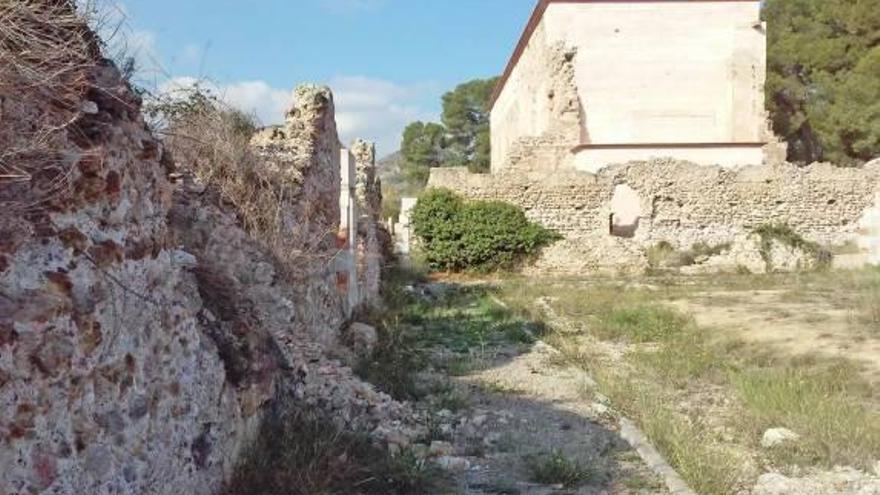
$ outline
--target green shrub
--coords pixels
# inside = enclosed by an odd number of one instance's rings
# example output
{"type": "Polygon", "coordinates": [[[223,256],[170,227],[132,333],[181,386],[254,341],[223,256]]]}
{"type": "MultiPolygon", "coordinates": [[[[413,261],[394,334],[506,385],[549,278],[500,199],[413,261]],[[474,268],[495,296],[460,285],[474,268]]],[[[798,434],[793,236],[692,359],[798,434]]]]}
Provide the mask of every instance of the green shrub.
{"type": "Polygon", "coordinates": [[[455,271],[475,270],[482,271],[511,268],[524,259],[537,253],[540,248],[559,238],[556,234],[528,220],[520,208],[506,203],[494,201],[477,201],[467,202],[451,191],[443,189],[432,189],[422,196],[412,213],[412,224],[425,260],[433,269],[455,271]]]}

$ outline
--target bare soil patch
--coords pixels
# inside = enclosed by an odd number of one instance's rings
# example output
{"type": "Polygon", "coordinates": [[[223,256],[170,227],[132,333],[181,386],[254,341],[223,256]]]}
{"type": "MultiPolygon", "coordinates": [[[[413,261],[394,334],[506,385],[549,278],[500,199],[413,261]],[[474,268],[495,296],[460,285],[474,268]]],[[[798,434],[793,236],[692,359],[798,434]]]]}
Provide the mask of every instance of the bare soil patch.
{"type": "Polygon", "coordinates": [[[776,352],[793,356],[819,355],[823,357],[850,360],[858,364],[866,378],[874,384],[880,384],[880,332],[859,322],[858,314],[819,292],[807,292],[787,290],[731,290],[721,289],[713,291],[698,291],[684,298],[669,301],[675,308],[693,316],[699,326],[711,332],[721,332],[726,339],[740,339],[753,345],[769,346],[776,352]]]}

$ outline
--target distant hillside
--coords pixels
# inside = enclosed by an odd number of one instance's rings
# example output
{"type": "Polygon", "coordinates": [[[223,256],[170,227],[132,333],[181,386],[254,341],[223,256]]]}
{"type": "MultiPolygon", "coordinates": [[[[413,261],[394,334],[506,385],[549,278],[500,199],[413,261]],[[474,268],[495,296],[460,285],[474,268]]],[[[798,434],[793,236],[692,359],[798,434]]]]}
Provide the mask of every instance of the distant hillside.
{"type": "Polygon", "coordinates": [[[406,186],[401,168],[402,158],[401,152],[397,151],[378,160],[377,165],[378,172],[384,186],[400,190],[406,186]]]}

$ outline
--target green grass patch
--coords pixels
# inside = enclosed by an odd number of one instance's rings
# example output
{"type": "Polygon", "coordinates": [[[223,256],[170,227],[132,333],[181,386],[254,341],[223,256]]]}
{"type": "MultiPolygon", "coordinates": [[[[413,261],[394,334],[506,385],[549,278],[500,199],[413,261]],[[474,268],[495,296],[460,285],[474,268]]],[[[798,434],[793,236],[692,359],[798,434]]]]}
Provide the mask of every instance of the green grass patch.
{"type": "Polygon", "coordinates": [[[649,379],[638,379],[615,373],[597,367],[592,371],[602,390],[625,415],[635,421],[665,458],[697,493],[712,495],[732,494],[742,473],[739,459],[715,440],[715,435],[703,424],[693,418],[685,417],[671,410],[668,396],[662,386],[658,386],[649,379]]]}
{"type": "Polygon", "coordinates": [[[640,423],[646,434],[660,451],[664,454],[667,460],[697,493],[709,495],[727,495],[735,492],[735,488],[740,478],[740,462],[734,454],[724,449],[713,440],[712,434],[703,427],[677,415],[665,407],[656,404],[646,405],[654,408],[641,417],[640,423]]]}
{"type": "Polygon", "coordinates": [[[597,337],[607,340],[625,340],[636,343],[659,342],[665,341],[680,333],[691,321],[674,310],[658,305],[649,305],[645,304],[632,307],[620,307],[602,311],[597,315],[597,320],[592,330],[597,337]]]}
{"type": "Polygon", "coordinates": [[[690,328],[666,340],[659,349],[635,351],[628,356],[628,361],[634,363],[636,367],[654,375],[666,385],[671,385],[677,388],[685,388],[692,380],[703,379],[716,381],[716,375],[725,368],[724,359],[715,348],[706,344],[704,335],[698,329],[690,328]]]}
{"type": "Polygon", "coordinates": [[[360,318],[376,326],[379,334],[379,342],[373,355],[359,363],[355,368],[357,374],[398,400],[419,400],[434,392],[423,388],[416,379],[416,374],[432,364],[455,376],[466,375],[481,368],[494,349],[515,344],[529,345],[535,342],[544,329],[524,318],[516,312],[499,304],[495,295],[496,289],[487,285],[451,285],[447,287],[435,283],[432,290],[423,275],[392,268],[387,276],[382,296],[387,305],[383,310],[364,315],[360,318]],[[431,362],[438,349],[445,358],[431,362]]]}

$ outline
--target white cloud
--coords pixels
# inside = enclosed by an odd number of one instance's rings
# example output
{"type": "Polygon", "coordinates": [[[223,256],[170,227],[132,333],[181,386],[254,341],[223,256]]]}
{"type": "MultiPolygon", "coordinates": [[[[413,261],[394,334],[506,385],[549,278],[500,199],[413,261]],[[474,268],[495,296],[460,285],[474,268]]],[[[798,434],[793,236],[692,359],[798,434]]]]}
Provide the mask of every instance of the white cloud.
{"type": "Polygon", "coordinates": [[[351,14],[376,10],[385,5],[386,0],[318,0],[319,4],[328,11],[338,14],[351,14]]]}
{"type": "MultiPolygon", "coordinates": [[[[357,76],[339,76],[330,80],[329,85],[333,91],[336,108],[336,122],[341,141],[347,145],[357,138],[376,141],[380,157],[391,153],[399,148],[402,132],[406,125],[416,120],[434,120],[438,117],[424,108],[418,103],[426,94],[430,95],[434,86],[429,84],[402,85],[384,80],[357,76]]],[[[261,123],[266,125],[282,123],[285,111],[290,107],[292,91],[275,88],[263,81],[256,80],[220,85],[199,83],[213,90],[227,103],[234,107],[257,116],[261,123]]],[[[161,85],[160,91],[165,92],[192,86],[200,80],[190,77],[177,77],[161,85]]]]}
{"type": "Polygon", "coordinates": [[[342,76],[331,79],[329,85],[334,90],[337,112],[337,125],[342,142],[349,143],[357,137],[375,141],[380,156],[396,151],[399,147],[402,132],[406,125],[415,120],[434,120],[436,116],[421,106],[419,101],[427,93],[431,92],[432,86],[428,84],[400,85],[389,81],[358,76],[342,76]]]}
{"type": "Polygon", "coordinates": [[[231,105],[244,111],[256,115],[260,122],[267,124],[272,124],[281,122],[286,111],[290,105],[291,99],[290,91],[273,88],[264,81],[244,81],[222,86],[219,93],[222,99],[231,105]]]}
{"type": "Polygon", "coordinates": [[[160,93],[166,93],[188,88],[197,84],[210,90],[226,103],[247,113],[255,115],[260,123],[267,125],[280,123],[291,102],[291,92],[274,88],[264,81],[244,81],[221,85],[193,77],[184,76],[173,78],[165,82],[158,88],[160,93]]]}

